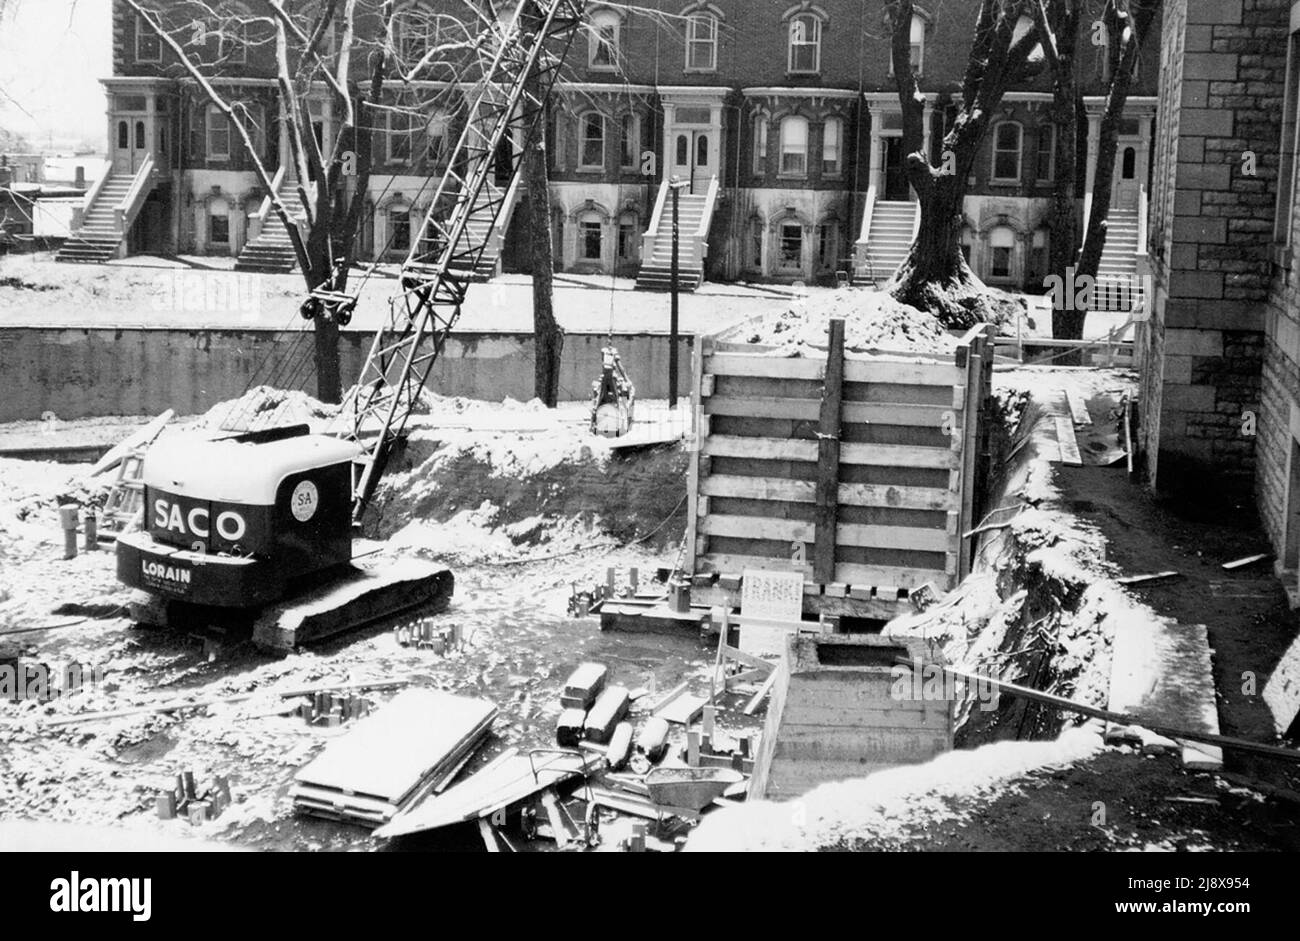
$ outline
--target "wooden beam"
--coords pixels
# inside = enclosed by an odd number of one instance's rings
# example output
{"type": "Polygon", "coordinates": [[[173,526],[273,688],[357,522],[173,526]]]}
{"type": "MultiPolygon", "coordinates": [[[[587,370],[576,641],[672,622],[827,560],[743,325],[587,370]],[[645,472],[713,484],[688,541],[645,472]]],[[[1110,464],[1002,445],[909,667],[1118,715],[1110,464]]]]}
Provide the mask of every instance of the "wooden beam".
{"type": "Polygon", "coordinates": [[[832,318],[829,324],[829,343],[818,429],[818,462],[816,476],[814,563],[814,579],[823,584],[834,580],[835,552],[837,532],[841,408],[844,374],[844,344],[845,322],[840,318],[832,318]]]}
{"type": "MultiPolygon", "coordinates": [[[[812,463],[818,461],[818,442],[810,440],[719,435],[712,435],[702,442],[701,456],[770,460],[792,460],[812,463]]],[[[947,447],[933,447],[856,443],[841,444],[841,461],[845,463],[878,466],[950,469],[958,466],[958,456],[947,447]]]]}
{"type": "MultiPolygon", "coordinates": [[[[941,511],[957,510],[958,497],[947,489],[873,484],[839,483],[837,501],[843,505],[941,511]]],[[[814,482],[770,477],[754,477],[735,475],[716,475],[700,481],[700,494],[704,496],[799,503],[814,503],[816,492],[814,482]]]]}

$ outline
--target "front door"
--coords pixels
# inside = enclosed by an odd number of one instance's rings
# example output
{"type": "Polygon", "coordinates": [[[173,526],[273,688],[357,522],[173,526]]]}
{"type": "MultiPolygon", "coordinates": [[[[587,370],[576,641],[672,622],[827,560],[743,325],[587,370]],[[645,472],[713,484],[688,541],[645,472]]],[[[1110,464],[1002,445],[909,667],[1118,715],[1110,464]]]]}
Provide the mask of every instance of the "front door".
{"type": "Polygon", "coordinates": [[[149,151],[146,122],[144,116],[119,115],[114,122],[113,168],[115,172],[132,173],[139,169],[149,151]]]}
{"type": "Polygon", "coordinates": [[[882,138],[882,163],[884,174],[883,199],[887,201],[906,201],[910,199],[910,191],[903,160],[903,142],[901,136],[890,136],[882,138]]]}
{"type": "Polygon", "coordinates": [[[1117,142],[1116,159],[1113,181],[1112,207],[1123,210],[1137,210],[1140,197],[1141,185],[1139,170],[1139,148],[1141,143],[1139,139],[1121,139],[1117,142]]]}
{"type": "Polygon", "coordinates": [[[672,153],[672,165],[670,175],[690,182],[689,192],[696,195],[702,195],[707,192],[709,182],[716,172],[713,166],[713,136],[715,132],[710,129],[680,129],[675,132],[672,153]]]}

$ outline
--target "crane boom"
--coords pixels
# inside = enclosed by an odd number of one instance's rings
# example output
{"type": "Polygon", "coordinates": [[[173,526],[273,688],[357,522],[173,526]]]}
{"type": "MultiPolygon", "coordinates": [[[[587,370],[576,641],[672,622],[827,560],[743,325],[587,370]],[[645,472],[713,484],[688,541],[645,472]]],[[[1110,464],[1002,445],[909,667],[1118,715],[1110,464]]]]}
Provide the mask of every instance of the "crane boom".
{"type": "Polygon", "coordinates": [[[498,169],[503,141],[523,145],[510,147],[508,174],[512,183],[518,174],[541,114],[582,18],[585,0],[523,0],[493,49],[480,49],[481,74],[466,123],[401,270],[401,294],[393,300],[386,326],[376,334],[358,380],[343,407],[351,425],[347,436],[361,444],[362,455],[354,471],[352,517],[358,523],[373,496],[388,459],[459,315],[469,284],[504,207],[509,186],[494,188],[488,180],[498,169]]]}

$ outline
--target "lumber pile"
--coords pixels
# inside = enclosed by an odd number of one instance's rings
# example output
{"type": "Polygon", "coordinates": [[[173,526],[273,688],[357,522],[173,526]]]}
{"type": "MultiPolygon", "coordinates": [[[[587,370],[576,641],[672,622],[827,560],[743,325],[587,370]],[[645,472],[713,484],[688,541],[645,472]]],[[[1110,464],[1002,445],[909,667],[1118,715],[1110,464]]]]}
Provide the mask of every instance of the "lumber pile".
{"type": "Polygon", "coordinates": [[[359,721],[348,735],[333,743],[296,774],[291,792],[296,811],[376,828],[430,793],[444,789],[484,740],[498,711],[491,702],[428,689],[411,689],[400,694],[380,710],[359,721]]]}

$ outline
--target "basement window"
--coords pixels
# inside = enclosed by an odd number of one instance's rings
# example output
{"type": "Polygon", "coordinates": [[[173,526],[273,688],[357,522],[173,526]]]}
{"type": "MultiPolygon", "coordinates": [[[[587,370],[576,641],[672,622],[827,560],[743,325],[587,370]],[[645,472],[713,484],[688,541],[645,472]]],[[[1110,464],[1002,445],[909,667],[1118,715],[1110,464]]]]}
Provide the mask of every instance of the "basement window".
{"type": "Polygon", "coordinates": [[[601,261],[603,257],[602,230],[601,221],[594,219],[584,219],[579,224],[579,254],[581,259],[587,261],[601,261]]]}
{"type": "Polygon", "coordinates": [[[802,270],[803,264],[802,258],[803,252],[803,226],[798,223],[783,223],[779,229],[779,252],[778,263],[781,268],[788,270],[802,270]]]}
{"type": "Polygon", "coordinates": [[[855,644],[841,644],[822,642],[817,644],[817,656],[819,664],[827,666],[884,667],[891,667],[900,659],[910,662],[911,658],[907,649],[901,646],[886,646],[855,644]]]}

